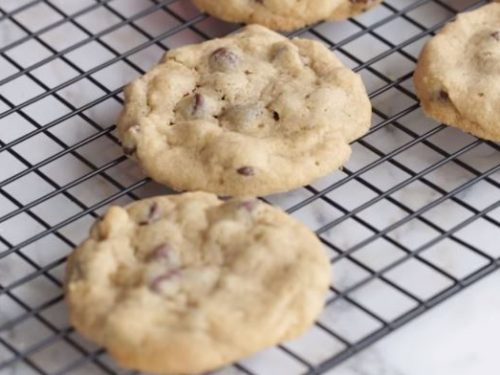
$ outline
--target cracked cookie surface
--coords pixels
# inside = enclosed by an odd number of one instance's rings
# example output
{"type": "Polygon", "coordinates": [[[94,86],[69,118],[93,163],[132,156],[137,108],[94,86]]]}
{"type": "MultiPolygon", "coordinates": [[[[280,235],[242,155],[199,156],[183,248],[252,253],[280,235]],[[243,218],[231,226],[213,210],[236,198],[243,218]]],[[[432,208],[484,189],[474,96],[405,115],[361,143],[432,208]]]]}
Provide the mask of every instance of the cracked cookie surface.
{"type": "Polygon", "coordinates": [[[170,51],[156,67],[129,85],[125,91],[125,106],[117,126],[125,152],[137,159],[150,177],[178,191],[202,190],[230,196],[254,196],[286,191],[309,183],[343,165],[351,154],[349,143],[364,134],[370,126],[371,106],[360,77],[347,68],[320,42],[302,39],[288,39],[261,26],[253,25],[236,34],[170,51]]]}
{"type": "Polygon", "coordinates": [[[448,125],[459,128],[478,137],[500,142],[500,3],[493,3],[481,7],[476,10],[458,15],[456,19],[448,24],[426,44],[419,58],[414,77],[415,88],[424,110],[429,116],[448,125]]]}
{"type": "Polygon", "coordinates": [[[343,20],[356,15],[365,11],[380,3],[382,0],[242,0],[193,0],[193,3],[202,10],[214,16],[230,22],[257,23],[277,30],[290,31],[323,20],[343,20]]]}
{"type": "Polygon", "coordinates": [[[329,261],[320,242],[310,230],[280,210],[255,199],[242,198],[223,201],[212,194],[199,192],[150,198],[133,203],[123,208],[113,207],[92,227],[89,238],[73,252],[69,259],[65,286],[72,324],[83,334],[106,348],[123,367],[162,373],[192,374],[213,369],[300,334],[313,323],[323,306],[330,279],[329,261]]]}

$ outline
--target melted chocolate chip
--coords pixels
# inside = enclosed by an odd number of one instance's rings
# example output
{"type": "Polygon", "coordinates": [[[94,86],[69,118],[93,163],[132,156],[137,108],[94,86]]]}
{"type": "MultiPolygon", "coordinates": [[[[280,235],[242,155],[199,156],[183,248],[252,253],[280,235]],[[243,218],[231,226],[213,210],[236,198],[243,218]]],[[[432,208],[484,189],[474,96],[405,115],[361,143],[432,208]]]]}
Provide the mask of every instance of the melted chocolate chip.
{"type": "Polygon", "coordinates": [[[279,121],[280,120],[280,116],[278,112],[274,111],[273,112],[273,117],[275,121],[279,121]]]}
{"type": "Polygon", "coordinates": [[[233,70],[239,65],[240,61],[240,57],[236,54],[227,48],[223,47],[214,51],[211,55],[209,59],[209,63],[212,70],[216,71],[220,71],[224,72],[233,70]]]}
{"type": "Polygon", "coordinates": [[[245,166],[237,169],[237,173],[244,176],[253,176],[255,173],[253,168],[249,166],[245,166]]]}
{"type": "Polygon", "coordinates": [[[150,207],[146,218],[138,223],[140,224],[138,225],[146,225],[151,224],[151,223],[160,219],[161,215],[161,209],[158,204],[157,202],[153,202],[150,207]]]}
{"type": "Polygon", "coordinates": [[[500,41],[500,31],[496,31],[492,33],[491,36],[493,38],[497,41],[500,41]]]}

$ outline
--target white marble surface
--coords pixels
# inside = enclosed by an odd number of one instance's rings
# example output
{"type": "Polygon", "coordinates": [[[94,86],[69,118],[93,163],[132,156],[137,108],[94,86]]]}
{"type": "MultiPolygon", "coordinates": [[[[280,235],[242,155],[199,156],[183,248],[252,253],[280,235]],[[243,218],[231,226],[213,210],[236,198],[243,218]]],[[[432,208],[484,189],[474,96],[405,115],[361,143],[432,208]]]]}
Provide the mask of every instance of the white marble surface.
{"type": "Polygon", "coordinates": [[[497,272],[476,284],[432,311],[399,330],[327,373],[329,375],[452,375],[497,375],[500,371],[498,360],[498,347],[500,339],[500,273],[497,272]]]}
{"type": "MultiPolygon", "coordinates": [[[[419,3],[407,16],[429,28],[452,16],[452,11],[431,1],[392,0],[357,19],[358,24],[347,22],[322,24],[315,29],[330,42],[342,44],[336,55],[353,68],[374,58],[374,63],[360,71],[369,92],[374,94],[374,131],[353,145],[353,155],[346,168],[315,182],[311,189],[322,190],[334,184],[334,190],[302,207],[300,203],[314,195],[310,188],[266,198],[271,202],[289,210],[330,244],[329,254],[333,261],[331,302],[319,319],[321,326],[315,326],[303,337],[284,346],[314,366],[347,348],[345,342],[355,343],[411,309],[487,265],[491,258],[499,259],[500,207],[490,210],[488,219],[476,217],[477,211],[493,207],[500,199],[500,171],[489,171],[500,164],[499,149],[450,128],[434,130],[439,125],[424,116],[412,97],[411,72],[425,37],[418,37],[423,31],[403,17],[392,18],[393,10],[419,3]],[[400,52],[379,58],[395,44],[415,39],[400,52]],[[398,116],[398,122],[378,127],[385,117],[398,116]],[[488,173],[490,177],[465,188],[480,173],[488,173]],[[443,162],[445,155],[457,152],[459,162],[443,162]],[[370,35],[362,29],[384,20],[370,35]],[[441,232],[455,229],[453,238],[439,238],[441,232]],[[383,79],[396,80],[405,77],[398,88],[383,79]],[[370,279],[370,273],[383,271],[383,278],[370,279]],[[411,173],[424,172],[424,176],[413,182],[411,173]],[[335,294],[349,290],[348,300],[335,294]],[[342,250],[351,253],[351,257],[337,257],[342,250]],[[435,266],[447,272],[448,277],[429,267],[435,266]],[[406,254],[424,250],[416,259],[406,254]],[[385,268],[396,262],[402,263],[388,272],[385,268]],[[335,331],[342,339],[333,337],[327,330],[335,331]],[[378,197],[391,189],[391,193],[378,201],[378,197]],[[407,216],[420,209],[420,217],[407,216]],[[478,249],[485,254],[480,256],[470,248],[478,249]],[[391,161],[383,158],[393,152],[391,161]],[[456,228],[468,219],[468,225],[456,228]],[[378,238],[379,230],[387,235],[378,238]]],[[[40,133],[0,153],[0,184],[13,176],[19,177],[0,187],[0,254],[9,247],[29,241],[19,252],[0,258],[0,285],[10,290],[0,295],[0,362],[13,359],[13,350],[24,352],[46,341],[52,344],[27,355],[29,363],[19,361],[1,370],[0,374],[34,374],[36,365],[51,374],[72,365],[70,374],[98,374],[105,373],[93,364],[77,365],[81,357],[76,345],[93,352],[98,349],[73,333],[54,339],[55,331],[69,328],[60,289],[65,255],[85,237],[93,216],[80,212],[120,192],[119,184],[128,187],[145,178],[132,161],[118,161],[123,153],[110,135],[91,138],[100,131],[109,132],[121,107],[120,95],[109,94],[155,63],[165,49],[202,40],[201,35],[189,29],[132,53],[127,53],[149,39],[120,18],[147,11],[154,4],[149,0],[112,0],[108,8],[100,7],[75,19],[75,26],[63,21],[59,27],[5,51],[8,58],[0,57],[0,80],[9,80],[0,86],[0,114],[21,103],[22,111],[0,118],[0,140],[8,145],[42,126],[50,126],[50,132],[40,133]],[[51,277],[41,276],[17,285],[41,267],[47,267],[51,277]],[[61,226],[57,235],[50,234],[34,241],[32,236],[49,231],[52,226],[61,226]],[[8,79],[21,67],[30,69],[30,74],[8,79]],[[26,315],[27,308],[41,309],[37,319],[26,315]],[[103,102],[80,111],[81,107],[105,97],[103,102]],[[126,52],[127,61],[118,61],[114,56],[126,52]],[[45,91],[60,86],[53,95],[41,96],[45,91]],[[72,154],[63,151],[83,141],[72,154]],[[90,175],[95,168],[104,168],[100,176],[90,175]],[[97,33],[104,33],[97,41],[88,39],[97,33]],[[19,212],[24,205],[32,205],[29,212],[19,212]],[[20,316],[27,318],[5,328],[20,316]],[[65,50],[78,42],[80,46],[70,51],[65,50]],[[22,172],[41,162],[34,171],[22,172]],[[37,198],[51,198],[38,204],[37,198]],[[77,116],[64,117],[76,110],[77,116]],[[71,224],[60,224],[71,218],[71,224]]],[[[429,312],[328,373],[338,375],[500,374],[494,355],[500,335],[499,271],[429,312]]],[[[281,348],[273,348],[241,361],[241,366],[259,375],[291,375],[304,373],[307,368],[281,348]]],[[[15,19],[33,32],[63,18],[48,5],[40,4],[16,15],[15,19]]],[[[135,25],[154,37],[180,23],[173,15],[159,9],[135,21],[135,25]]],[[[18,24],[0,20],[0,50],[26,35],[18,24]]],[[[196,25],[207,36],[224,35],[235,27],[208,18],[196,25]]],[[[51,4],[70,14],[95,5],[93,0],[51,0],[51,4]]],[[[176,16],[188,19],[200,16],[187,0],[180,0],[169,6],[176,16]]],[[[133,191],[138,196],[148,196],[166,191],[151,182],[133,191]]],[[[29,1],[0,0],[0,8],[9,11],[29,1]]],[[[460,10],[476,0],[448,0],[443,3],[460,10]]],[[[229,367],[217,373],[224,375],[244,373],[236,367],[229,367]]],[[[100,365],[116,368],[106,355],[99,355],[100,365]]],[[[126,194],[113,202],[121,205],[135,198],[126,194]]],[[[318,37],[310,32],[305,37],[318,37]]]]}

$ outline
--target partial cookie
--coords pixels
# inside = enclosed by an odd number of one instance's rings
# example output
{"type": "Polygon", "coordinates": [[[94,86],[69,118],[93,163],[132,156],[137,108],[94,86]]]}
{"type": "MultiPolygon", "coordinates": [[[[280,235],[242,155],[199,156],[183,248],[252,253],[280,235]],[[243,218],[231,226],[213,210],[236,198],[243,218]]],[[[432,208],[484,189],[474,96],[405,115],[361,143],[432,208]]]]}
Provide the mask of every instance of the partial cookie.
{"type": "Polygon", "coordinates": [[[364,134],[370,126],[371,106],[360,77],[347,68],[320,42],[301,39],[288,39],[263,27],[254,25],[227,37],[169,51],[160,64],[128,86],[125,92],[125,106],[118,124],[119,134],[126,153],[135,157],[148,175],[157,181],[180,191],[202,190],[230,196],[254,196],[286,191],[306,184],[342,166],[351,154],[349,143],[364,134]]]}
{"type": "Polygon", "coordinates": [[[461,129],[478,137],[500,142],[500,3],[492,3],[476,10],[458,15],[456,19],[444,27],[441,32],[427,43],[420,56],[414,77],[415,88],[424,110],[428,115],[441,122],[461,129]]]}
{"type": "Polygon", "coordinates": [[[276,30],[290,31],[311,24],[324,20],[343,20],[363,12],[380,3],[383,0],[247,0],[243,1],[239,0],[193,0],[193,3],[202,10],[216,17],[230,22],[255,23],[263,25],[276,30]]]}
{"type": "Polygon", "coordinates": [[[312,324],[322,309],[330,279],[329,260],[317,237],[303,225],[280,210],[254,199],[236,199],[224,201],[209,193],[186,193],[178,195],[157,197],[133,203],[124,208],[112,207],[91,229],[90,238],[72,253],[68,262],[66,292],[72,324],[83,334],[104,347],[124,367],[162,373],[191,374],[211,370],[301,334],[312,324]]]}

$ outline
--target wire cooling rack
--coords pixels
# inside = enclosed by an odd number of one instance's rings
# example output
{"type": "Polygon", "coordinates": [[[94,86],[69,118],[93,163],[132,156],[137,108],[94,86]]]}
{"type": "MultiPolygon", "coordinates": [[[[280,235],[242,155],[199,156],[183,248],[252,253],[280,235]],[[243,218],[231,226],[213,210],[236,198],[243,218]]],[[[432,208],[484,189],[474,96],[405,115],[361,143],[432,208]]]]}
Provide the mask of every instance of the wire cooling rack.
{"type": "MultiPolygon", "coordinates": [[[[500,145],[476,139],[424,117],[413,91],[411,77],[418,54],[424,42],[457,12],[485,3],[477,0],[388,0],[374,10],[350,21],[319,24],[293,34],[322,40],[346,63],[361,74],[372,98],[374,118],[372,130],[353,145],[353,156],[345,168],[311,185],[287,194],[266,197],[269,202],[279,205],[314,229],[330,254],[334,270],[328,303],[317,324],[302,338],[262,352],[218,372],[222,374],[266,374],[281,375],[335,373],[333,366],[500,267],[500,145]]],[[[117,368],[104,351],[81,338],[68,323],[62,293],[62,279],[67,254],[85,237],[92,221],[111,203],[121,204],[167,190],[145,179],[135,164],[122,156],[113,125],[121,106],[123,85],[152,66],[168,48],[220,36],[238,28],[199,13],[187,0],[47,0],[0,0],[0,374],[122,374],[130,372],[117,368]]]]}

